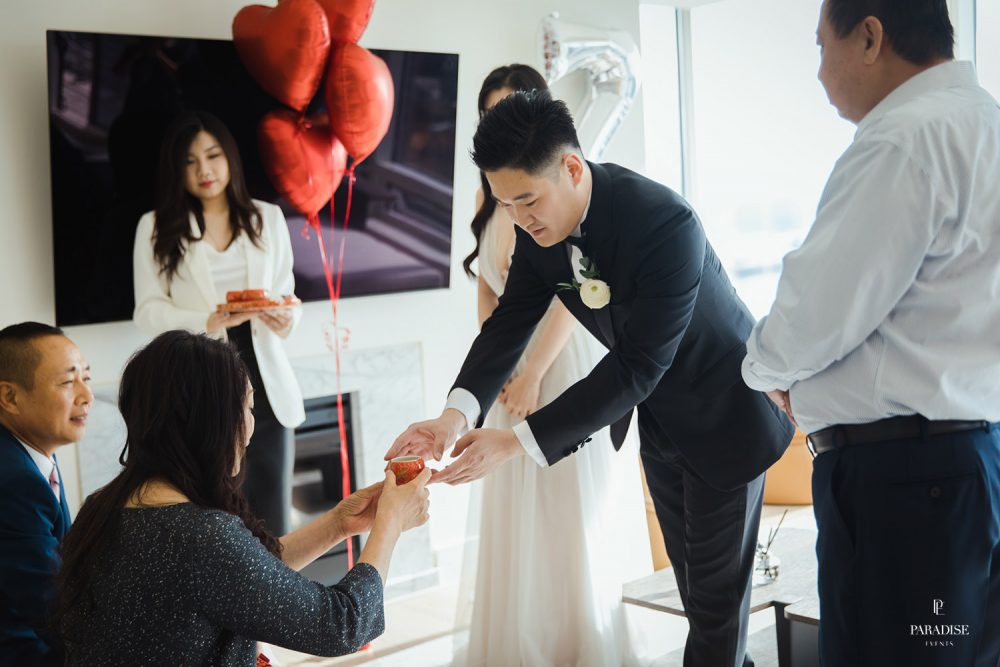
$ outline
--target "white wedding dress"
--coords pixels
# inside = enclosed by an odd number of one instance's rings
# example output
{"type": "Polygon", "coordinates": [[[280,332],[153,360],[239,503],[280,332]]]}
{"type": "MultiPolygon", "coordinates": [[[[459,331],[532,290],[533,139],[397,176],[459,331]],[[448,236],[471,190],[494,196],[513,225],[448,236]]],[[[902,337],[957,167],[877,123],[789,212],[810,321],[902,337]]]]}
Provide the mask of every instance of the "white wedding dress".
{"type": "MultiPolygon", "coordinates": [[[[459,621],[469,617],[468,646],[457,646],[455,664],[515,667],[633,665],[642,657],[638,638],[631,638],[621,598],[622,583],[650,574],[652,568],[638,460],[637,438],[632,434],[621,451],[615,452],[606,427],[575,454],[550,467],[540,467],[528,456],[517,457],[482,480],[478,557],[466,552],[459,606],[459,621]]],[[[540,389],[541,406],[587,375],[604,353],[604,348],[579,324],[543,378],[540,389]]],[[[498,296],[503,292],[511,252],[502,247],[501,225],[512,224],[499,210],[486,225],[481,241],[478,266],[484,280],[498,296]]],[[[518,422],[498,402],[486,416],[485,427],[509,428],[518,422]]],[[[527,350],[537,342],[534,336],[527,350]]]]}

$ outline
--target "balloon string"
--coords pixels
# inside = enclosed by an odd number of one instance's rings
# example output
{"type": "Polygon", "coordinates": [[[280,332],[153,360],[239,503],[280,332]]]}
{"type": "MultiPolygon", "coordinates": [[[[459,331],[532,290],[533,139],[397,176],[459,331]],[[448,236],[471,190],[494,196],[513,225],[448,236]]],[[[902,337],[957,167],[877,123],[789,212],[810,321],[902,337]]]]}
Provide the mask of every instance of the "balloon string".
{"type": "MultiPolygon", "coordinates": [[[[337,319],[337,307],[341,294],[346,236],[350,216],[353,188],[355,180],[353,168],[348,172],[349,180],[348,196],[343,226],[343,233],[340,238],[339,252],[336,268],[336,287],[333,298],[334,321],[335,335],[336,374],[338,385],[338,399],[337,403],[338,415],[338,421],[341,426],[341,467],[343,471],[349,472],[347,456],[345,422],[343,408],[339,386],[341,370],[340,348],[341,344],[337,319]]],[[[343,497],[350,495],[349,475],[345,473],[343,497]]],[[[335,223],[333,212],[334,202],[331,198],[331,242],[335,223]]],[[[353,566],[352,544],[349,543],[348,555],[349,567],[353,566]]]]}
{"type": "MultiPolygon", "coordinates": [[[[343,228],[345,233],[341,239],[339,250],[338,263],[338,267],[342,267],[344,259],[346,233],[349,223],[351,211],[354,185],[356,181],[355,168],[353,164],[347,173],[348,179],[348,193],[343,228]]],[[[342,286],[341,282],[343,271],[339,269],[338,274],[336,288],[336,297],[339,301],[342,286]]]]}
{"type": "MultiPolygon", "coordinates": [[[[337,288],[334,292],[332,279],[329,285],[333,312],[335,361],[336,367],[335,375],[336,379],[338,426],[341,446],[340,451],[340,458],[342,474],[342,497],[346,498],[352,493],[349,460],[348,442],[341,384],[342,367],[341,362],[341,339],[338,321],[338,303],[340,296],[340,287],[343,270],[343,259],[345,235],[341,239],[340,255],[336,267],[337,278],[336,279],[337,288]]],[[[353,537],[348,537],[348,569],[353,568],[355,561],[353,537]]],[[[335,203],[332,196],[330,201],[331,245],[335,228],[335,203]]]]}
{"type": "MultiPolygon", "coordinates": [[[[337,301],[339,294],[334,285],[334,268],[331,264],[317,213],[307,217],[309,223],[316,231],[328,294],[331,302],[333,316],[335,368],[335,386],[337,403],[338,429],[340,444],[340,460],[342,483],[342,497],[346,499],[351,493],[351,479],[349,461],[349,455],[341,381],[341,346],[337,320],[337,301]]],[[[353,537],[347,537],[348,570],[354,567],[355,561],[353,537]]],[[[335,225],[334,204],[332,198],[330,202],[331,237],[332,246],[335,225]]],[[[342,258],[336,268],[337,273],[336,282],[339,286],[342,272],[342,258]]],[[[341,259],[343,254],[343,239],[341,240],[341,259]]]]}

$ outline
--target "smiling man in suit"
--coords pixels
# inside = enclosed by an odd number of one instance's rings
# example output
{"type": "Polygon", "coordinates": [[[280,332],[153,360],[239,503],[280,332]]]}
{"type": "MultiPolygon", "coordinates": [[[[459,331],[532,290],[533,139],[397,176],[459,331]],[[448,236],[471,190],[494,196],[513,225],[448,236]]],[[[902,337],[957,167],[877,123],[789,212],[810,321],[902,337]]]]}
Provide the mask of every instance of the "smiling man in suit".
{"type": "Polygon", "coordinates": [[[487,177],[497,203],[508,211],[517,226],[517,240],[505,292],[470,349],[441,417],[411,425],[395,442],[386,457],[411,452],[440,459],[445,449],[458,440],[452,455],[460,457],[434,479],[454,484],[476,480],[515,456],[528,454],[541,466],[553,465],[585,444],[592,433],[609,424],[616,448],[623,442],[633,410],[637,408],[642,460],[690,624],[684,664],[727,667],[753,664],[745,650],[750,589],[765,470],[783,454],[794,429],[764,395],[745,387],[739,369],[754,320],[732,287],[693,210],[676,192],[617,165],[589,163],[583,158],[567,106],[541,91],[512,94],[482,118],[474,139],[474,160],[487,177]],[[609,351],[588,376],[511,430],[478,429],[460,435],[481,423],[555,295],[609,351]]]}
{"type": "Polygon", "coordinates": [[[48,606],[51,600],[53,578],[58,567],[57,547],[70,525],[70,515],[55,454],[59,447],[82,439],[93,396],[89,387],[89,369],[79,349],[57,328],[31,321],[0,329],[0,665],[62,665],[62,649],[46,632],[48,606]]]}

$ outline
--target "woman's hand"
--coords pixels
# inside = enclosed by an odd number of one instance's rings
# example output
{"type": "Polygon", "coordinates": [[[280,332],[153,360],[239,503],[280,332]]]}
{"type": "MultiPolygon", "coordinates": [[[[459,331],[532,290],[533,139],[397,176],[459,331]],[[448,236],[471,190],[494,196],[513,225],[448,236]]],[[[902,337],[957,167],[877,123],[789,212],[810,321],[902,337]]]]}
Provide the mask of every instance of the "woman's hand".
{"type": "Polygon", "coordinates": [[[391,469],[387,469],[377,506],[375,520],[358,562],[369,564],[377,569],[384,584],[388,573],[392,552],[401,533],[412,528],[426,523],[429,517],[429,491],[425,488],[432,472],[430,468],[425,468],[415,479],[405,484],[397,486],[395,476],[391,469]]]}
{"type": "Polygon", "coordinates": [[[245,312],[227,313],[213,312],[208,318],[206,326],[206,333],[213,334],[219,331],[240,325],[254,318],[256,313],[245,312]]]}
{"type": "Polygon", "coordinates": [[[541,377],[526,369],[511,378],[501,391],[498,400],[506,409],[511,416],[523,419],[536,410],[538,405],[541,377]]]}
{"type": "Polygon", "coordinates": [[[397,486],[395,475],[391,469],[387,469],[376,511],[376,522],[388,522],[401,532],[425,524],[429,518],[429,492],[426,485],[432,474],[431,468],[424,468],[416,478],[405,484],[397,486]]]}
{"type": "Polygon", "coordinates": [[[371,530],[375,520],[377,509],[383,486],[383,482],[379,482],[357,491],[339,503],[332,511],[336,513],[340,533],[346,538],[371,530]]]}
{"type": "Polygon", "coordinates": [[[259,319],[270,329],[275,333],[282,334],[291,326],[292,320],[292,314],[286,310],[275,310],[273,311],[264,311],[259,314],[259,319]]]}

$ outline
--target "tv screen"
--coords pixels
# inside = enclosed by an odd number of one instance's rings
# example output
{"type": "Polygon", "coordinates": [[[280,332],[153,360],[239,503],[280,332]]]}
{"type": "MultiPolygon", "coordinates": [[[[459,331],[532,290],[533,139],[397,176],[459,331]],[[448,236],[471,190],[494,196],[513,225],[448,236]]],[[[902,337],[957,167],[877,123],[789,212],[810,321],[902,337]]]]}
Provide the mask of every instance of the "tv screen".
{"type": "MultiPolygon", "coordinates": [[[[292,241],[297,295],[305,301],[328,298],[316,235],[302,233],[306,220],[278,195],[265,174],[256,140],[258,123],[264,114],[282,106],[258,87],[242,65],[232,41],[56,31],[47,32],[56,323],[61,326],[130,320],[133,312],[132,251],[136,226],[142,214],[155,208],[156,171],[161,140],[169,123],[180,112],[199,109],[212,112],[228,126],[238,143],[251,196],[278,204],[284,211],[292,241]]],[[[391,127],[376,151],[358,167],[346,240],[342,297],[447,287],[449,283],[458,55],[373,49],[387,64],[395,84],[395,105],[391,127]]],[[[346,179],[334,197],[336,233],[341,233],[347,194],[346,179]]],[[[320,214],[326,241],[330,241],[330,207],[320,214]]],[[[323,111],[321,93],[308,112],[323,111]]]]}

